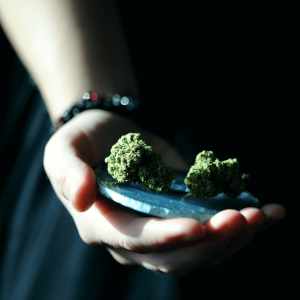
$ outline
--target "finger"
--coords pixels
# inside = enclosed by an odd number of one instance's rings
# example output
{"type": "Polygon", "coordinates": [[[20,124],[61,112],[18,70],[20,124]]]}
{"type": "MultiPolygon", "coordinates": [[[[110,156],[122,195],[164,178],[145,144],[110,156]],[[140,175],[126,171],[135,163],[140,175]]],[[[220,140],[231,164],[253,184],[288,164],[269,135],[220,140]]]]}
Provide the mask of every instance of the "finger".
{"type": "Polygon", "coordinates": [[[231,238],[234,236],[242,229],[246,226],[247,222],[243,215],[239,212],[235,210],[231,209],[227,209],[218,213],[211,218],[206,224],[207,234],[209,234],[209,237],[225,239],[231,238]]]}
{"type": "Polygon", "coordinates": [[[45,149],[44,162],[44,167],[54,189],[60,199],[66,199],[70,201],[75,209],[80,212],[85,211],[90,208],[96,199],[96,179],[92,168],[78,157],[76,152],[66,140],[62,141],[58,138],[54,138],[50,143],[48,143],[45,149]]]}
{"type": "Polygon", "coordinates": [[[145,267],[153,271],[166,273],[174,275],[183,275],[207,261],[225,248],[231,240],[246,224],[246,220],[239,212],[232,210],[227,210],[217,214],[208,222],[206,230],[207,230],[205,237],[194,243],[180,247],[174,248],[170,250],[153,252],[145,255],[130,252],[119,249],[109,249],[110,252],[117,261],[123,264],[137,264],[145,267]]]}
{"type": "Polygon", "coordinates": [[[266,216],[266,221],[258,230],[258,232],[263,231],[267,229],[276,223],[281,220],[285,217],[286,212],[285,208],[281,205],[277,204],[268,204],[264,206],[260,209],[264,212],[266,216]]]}
{"type": "Polygon", "coordinates": [[[188,246],[170,250],[162,251],[152,252],[148,254],[142,254],[126,251],[122,249],[116,249],[108,248],[108,250],[116,261],[124,265],[139,265],[144,267],[149,270],[160,273],[164,273],[177,276],[185,275],[186,274],[200,265],[203,257],[199,251],[199,246],[188,246]]]}
{"type": "Polygon", "coordinates": [[[225,249],[235,236],[239,234],[244,229],[247,224],[245,217],[239,212],[231,209],[227,209],[218,213],[210,219],[206,225],[206,235],[204,240],[205,244],[205,249],[209,258],[210,259],[215,256],[225,249]]]}
{"type": "Polygon", "coordinates": [[[118,204],[98,193],[98,197],[91,209],[83,213],[73,212],[72,215],[75,221],[81,237],[86,243],[94,245],[108,245],[116,248],[120,248],[139,253],[147,253],[173,247],[178,245],[182,245],[188,242],[201,239],[205,233],[205,229],[203,225],[196,220],[186,218],[172,219],[163,219],[151,217],[140,217],[137,213],[118,204]]]}
{"type": "Polygon", "coordinates": [[[72,206],[79,212],[83,212],[89,209],[93,204],[96,199],[97,192],[96,187],[96,180],[95,175],[91,167],[77,158],[65,162],[62,166],[61,173],[58,175],[56,175],[56,191],[61,195],[71,202],[72,206]]]}
{"type": "Polygon", "coordinates": [[[224,260],[237,252],[250,242],[259,228],[266,220],[266,215],[259,208],[253,208],[244,208],[239,212],[246,218],[247,224],[240,233],[239,233],[233,238],[231,242],[222,252],[218,254],[207,262],[203,267],[210,268],[215,267],[222,263],[224,260]]]}

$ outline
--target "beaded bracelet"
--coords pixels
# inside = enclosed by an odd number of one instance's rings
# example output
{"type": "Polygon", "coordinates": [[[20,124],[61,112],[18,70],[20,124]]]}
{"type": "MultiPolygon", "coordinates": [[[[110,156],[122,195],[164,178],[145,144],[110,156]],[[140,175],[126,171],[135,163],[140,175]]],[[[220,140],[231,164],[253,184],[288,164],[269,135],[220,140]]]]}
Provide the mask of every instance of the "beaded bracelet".
{"type": "Polygon", "coordinates": [[[118,94],[112,94],[108,93],[104,94],[98,94],[94,92],[92,93],[85,92],[82,97],[82,101],[76,103],[66,110],[61,117],[55,120],[52,124],[50,129],[50,133],[53,134],[63,125],[77,115],[82,112],[89,109],[103,109],[108,110],[114,112],[127,111],[131,111],[135,109],[139,106],[139,102],[135,100],[128,96],[124,96],[122,97],[118,94]]]}

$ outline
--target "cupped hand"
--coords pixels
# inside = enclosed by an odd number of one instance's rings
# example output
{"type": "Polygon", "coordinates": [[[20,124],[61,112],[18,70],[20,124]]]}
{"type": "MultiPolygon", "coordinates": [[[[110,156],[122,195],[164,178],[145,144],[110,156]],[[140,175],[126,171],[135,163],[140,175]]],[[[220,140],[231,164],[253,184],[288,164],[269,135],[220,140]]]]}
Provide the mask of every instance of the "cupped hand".
{"type": "Polygon", "coordinates": [[[116,260],[123,264],[139,264],[151,270],[177,275],[185,274],[198,266],[211,267],[217,266],[225,259],[236,252],[249,242],[256,232],[266,229],[274,223],[284,217],[285,211],[282,206],[275,204],[269,204],[260,209],[254,208],[245,208],[239,212],[230,209],[220,212],[214,216],[204,225],[195,220],[186,218],[170,219],[163,219],[145,216],[111,201],[99,193],[96,188],[96,180],[93,170],[96,166],[103,162],[105,157],[109,155],[111,146],[116,143],[121,136],[130,132],[141,132],[141,138],[154,148],[173,169],[188,171],[189,166],[183,158],[163,139],[147,132],[128,119],[102,110],[90,110],[82,113],[63,126],[49,141],[46,147],[44,157],[44,165],[46,172],[57,195],[72,216],[83,241],[91,245],[105,245],[116,260]]]}

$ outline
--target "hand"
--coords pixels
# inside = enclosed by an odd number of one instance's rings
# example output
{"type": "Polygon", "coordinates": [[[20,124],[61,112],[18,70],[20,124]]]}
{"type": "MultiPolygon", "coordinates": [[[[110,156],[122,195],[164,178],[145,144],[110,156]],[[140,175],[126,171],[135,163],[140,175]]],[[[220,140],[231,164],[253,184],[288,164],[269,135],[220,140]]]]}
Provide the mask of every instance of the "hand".
{"type": "Polygon", "coordinates": [[[226,258],[236,252],[249,242],[256,232],[265,229],[277,220],[283,218],[285,211],[282,206],[274,204],[265,205],[261,210],[256,208],[247,208],[240,211],[231,210],[225,210],[212,217],[205,226],[195,220],[186,218],[170,219],[161,219],[153,217],[146,217],[139,213],[124,207],[106,198],[96,191],[96,181],[93,168],[103,162],[113,144],[124,134],[131,132],[140,132],[143,140],[154,148],[172,168],[180,170],[188,170],[189,166],[171,146],[162,138],[146,132],[130,120],[108,112],[99,110],[91,110],[80,114],[62,127],[49,141],[45,149],[44,162],[45,169],[57,195],[73,217],[82,240],[91,245],[105,245],[116,260],[123,264],[139,264],[151,270],[177,275],[185,274],[198,266],[212,267],[218,265],[226,258]]]}

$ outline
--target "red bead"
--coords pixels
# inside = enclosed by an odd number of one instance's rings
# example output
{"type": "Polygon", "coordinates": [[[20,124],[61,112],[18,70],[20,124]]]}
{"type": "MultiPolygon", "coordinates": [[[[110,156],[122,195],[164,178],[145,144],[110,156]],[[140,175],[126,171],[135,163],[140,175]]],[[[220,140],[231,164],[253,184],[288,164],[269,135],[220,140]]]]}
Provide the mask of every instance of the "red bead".
{"type": "Polygon", "coordinates": [[[90,98],[92,101],[95,101],[98,97],[99,96],[95,93],[91,93],[90,98]]]}
{"type": "Polygon", "coordinates": [[[55,121],[55,127],[60,127],[63,123],[63,117],[60,117],[59,119],[55,121]]]}

